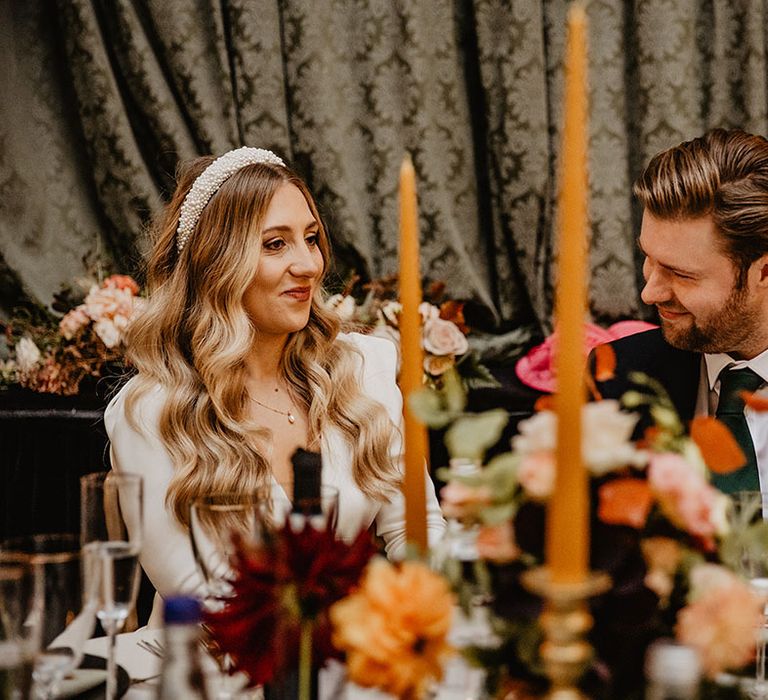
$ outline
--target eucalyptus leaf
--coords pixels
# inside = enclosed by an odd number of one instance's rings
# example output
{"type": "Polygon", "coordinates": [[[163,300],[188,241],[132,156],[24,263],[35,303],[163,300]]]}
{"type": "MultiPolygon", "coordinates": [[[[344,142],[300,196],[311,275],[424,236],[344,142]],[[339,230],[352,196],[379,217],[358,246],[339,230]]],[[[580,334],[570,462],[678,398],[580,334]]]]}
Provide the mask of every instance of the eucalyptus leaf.
{"type": "Polygon", "coordinates": [[[417,419],[424,423],[431,428],[438,429],[442,428],[449,424],[455,417],[453,413],[447,410],[439,391],[430,387],[425,387],[412,393],[409,397],[408,404],[410,409],[417,419]]]}
{"type": "Polygon", "coordinates": [[[489,525],[497,525],[508,521],[514,518],[519,505],[515,502],[508,502],[495,505],[490,505],[485,507],[481,512],[480,516],[484,524],[489,525]]]}
{"type": "Polygon", "coordinates": [[[480,414],[463,416],[457,419],[446,433],[445,440],[450,456],[456,458],[464,458],[482,460],[485,451],[499,440],[504,427],[509,419],[506,411],[502,409],[495,409],[480,414]]]}

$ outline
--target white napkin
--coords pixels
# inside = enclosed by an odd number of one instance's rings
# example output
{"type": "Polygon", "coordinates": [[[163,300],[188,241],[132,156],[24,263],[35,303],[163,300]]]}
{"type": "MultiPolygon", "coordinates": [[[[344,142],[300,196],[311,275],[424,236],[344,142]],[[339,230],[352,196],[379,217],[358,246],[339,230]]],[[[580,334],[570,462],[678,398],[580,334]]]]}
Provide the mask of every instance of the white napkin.
{"type": "MultiPolygon", "coordinates": [[[[160,658],[138,646],[139,640],[144,640],[162,643],[162,630],[153,630],[143,627],[133,632],[116,635],[116,644],[115,657],[118,665],[125,669],[132,681],[153,677],[160,673],[161,662],[160,658]]],[[[97,637],[87,641],[85,645],[85,653],[106,658],[108,637],[97,637]]]]}

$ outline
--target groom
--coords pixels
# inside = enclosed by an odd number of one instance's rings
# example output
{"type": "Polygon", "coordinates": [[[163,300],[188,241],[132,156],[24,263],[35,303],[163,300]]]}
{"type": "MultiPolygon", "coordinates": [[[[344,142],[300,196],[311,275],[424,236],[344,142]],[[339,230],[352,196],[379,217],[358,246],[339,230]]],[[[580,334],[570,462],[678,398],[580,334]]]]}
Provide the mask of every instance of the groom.
{"type": "Polygon", "coordinates": [[[749,461],[739,471],[723,476],[713,475],[713,483],[724,491],[768,489],[768,413],[758,413],[743,406],[739,392],[765,389],[768,381],[768,140],[760,136],[718,129],[655,155],[633,188],[644,209],[639,246],[644,256],[642,300],[658,310],[661,327],[613,343],[617,358],[616,378],[599,385],[604,397],[618,397],[627,389],[626,373],[636,369],[660,380],[670,395],[685,423],[695,415],[717,415],[733,432],[749,461]]]}

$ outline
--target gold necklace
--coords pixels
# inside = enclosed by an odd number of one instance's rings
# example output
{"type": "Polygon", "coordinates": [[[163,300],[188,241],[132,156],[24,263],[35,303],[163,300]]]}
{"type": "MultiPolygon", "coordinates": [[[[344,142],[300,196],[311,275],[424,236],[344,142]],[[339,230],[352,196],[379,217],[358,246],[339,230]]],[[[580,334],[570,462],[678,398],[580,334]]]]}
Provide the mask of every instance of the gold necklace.
{"type": "Polygon", "coordinates": [[[266,404],[251,396],[251,400],[270,411],[277,414],[281,415],[286,416],[290,424],[295,424],[295,417],[292,412],[292,406],[288,411],[284,411],[276,409],[266,404]]]}

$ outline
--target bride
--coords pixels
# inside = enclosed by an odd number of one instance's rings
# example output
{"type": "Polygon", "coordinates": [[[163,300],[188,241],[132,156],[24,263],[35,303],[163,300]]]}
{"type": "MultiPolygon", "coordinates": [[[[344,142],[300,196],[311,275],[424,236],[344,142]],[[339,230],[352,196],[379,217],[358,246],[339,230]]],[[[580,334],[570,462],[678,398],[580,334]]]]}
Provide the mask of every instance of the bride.
{"type": "MultiPolygon", "coordinates": [[[[331,260],[329,240],[306,184],[273,153],[262,149],[240,148],[220,156],[196,159],[182,171],[173,197],[154,229],[155,240],[148,267],[149,306],[128,330],[129,360],[138,370],[111,402],[105,414],[114,470],[139,473],[145,480],[144,542],[140,562],[160,595],[200,591],[202,583],[197,572],[188,535],[190,504],[200,496],[226,492],[253,492],[268,482],[290,483],[290,455],[299,447],[322,452],[322,482],[339,489],[339,534],[347,540],[369,526],[383,539],[388,557],[401,558],[405,547],[404,503],[399,488],[402,477],[401,396],[395,381],[398,350],[388,340],[340,331],[340,318],[322,306],[322,281],[331,260]]],[[[432,485],[425,471],[429,536],[433,543],[445,527],[432,485]]],[[[156,596],[150,627],[159,623],[159,601],[156,596]]]]}

